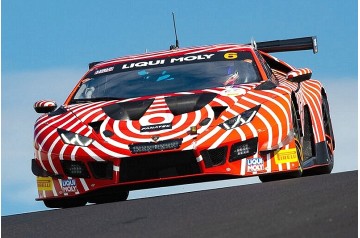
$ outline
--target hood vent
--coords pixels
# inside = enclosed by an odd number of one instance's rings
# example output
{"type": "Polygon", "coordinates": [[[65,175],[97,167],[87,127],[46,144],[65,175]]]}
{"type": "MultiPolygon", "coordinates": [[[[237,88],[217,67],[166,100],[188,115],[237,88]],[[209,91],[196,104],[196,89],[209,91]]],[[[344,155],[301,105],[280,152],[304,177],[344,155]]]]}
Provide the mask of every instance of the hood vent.
{"type": "Polygon", "coordinates": [[[222,112],[226,110],[228,108],[225,106],[216,106],[212,107],[212,108],[214,112],[214,116],[216,120],[219,116],[220,116],[222,112]]]}
{"type": "Polygon", "coordinates": [[[94,121],[96,122],[92,122],[88,124],[91,128],[92,127],[95,132],[98,133],[100,132],[100,128],[102,123],[104,122],[102,121],[94,121]]]}
{"type": "Polygon", "coordinates": [[[271,81],[266,81],[262,83],[255,87],[255,90],[272,90],[276,88],[277,86],[276,84],[271,81]]]}
{"type": "Polygon", "coordinates": [[[215,98],[217,94],[213,93],[204,93],[202,94],[194,94],[178,96],[170,97],[166,97],[165,100],[170,110],[175,116],[199,110],[208,104],[215,98]]]}
{"type": "Polygon", "coordinates": [[[153,103],[154,99],[149,99],[147,100],[131,101],[113,104],[102,108],[105,113],[111,118],[115,120],[138,120],[144,115],[147,110],[151,105],[153,103]]]}

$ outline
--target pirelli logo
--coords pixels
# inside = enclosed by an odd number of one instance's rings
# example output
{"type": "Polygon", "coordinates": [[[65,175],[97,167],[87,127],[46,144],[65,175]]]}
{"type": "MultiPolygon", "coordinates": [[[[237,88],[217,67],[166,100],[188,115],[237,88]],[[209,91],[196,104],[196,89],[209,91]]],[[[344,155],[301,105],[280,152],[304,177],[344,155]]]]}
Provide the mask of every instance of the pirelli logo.
{"type": "Polygon", "coordinates": [[[37,177],[37,186],[39,191],[51,191],[53,186],[53,183],[52,178],[48,177],[37,177]]]}
{"type": "Polygon", "coordinates": [[[296,148],[292,148],[294,149],[280,150],[275,156],[275,163],[278,164],[282,164],[286,163],[297,162],[298,160],[296,148]]]}

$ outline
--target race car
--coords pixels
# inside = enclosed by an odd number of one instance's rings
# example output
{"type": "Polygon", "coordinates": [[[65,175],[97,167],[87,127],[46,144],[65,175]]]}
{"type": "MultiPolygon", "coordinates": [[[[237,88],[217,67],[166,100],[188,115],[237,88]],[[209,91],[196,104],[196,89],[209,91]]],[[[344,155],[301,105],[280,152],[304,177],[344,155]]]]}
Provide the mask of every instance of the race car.
{"type": "Polygon", "coordinates": [[[89,64],[89,69],[77,84],[63,104],[59,108],[53,100],[40,100],[34,104],[35,111],[42,114],[37,120],[34,127],[34,142],[35,152],[32,161],[32,173],[37,176],[38,200],[43,201],[48,208],[60,208],[81,206],[87,203],[104,203],[126,200],[131,190],[253,176],[257,176],[264,182],[330,172],[333,168],[335,143],[326,91],[319,81],[311,79],[312,71],[307,68],[296,68],[276,58],[268,53],[307,50],[317,51],[317,37],[303,37],[292,39],[243,44],[223,44],[185,48],[173,47],[169,50],[128,56],[89,64]]]}

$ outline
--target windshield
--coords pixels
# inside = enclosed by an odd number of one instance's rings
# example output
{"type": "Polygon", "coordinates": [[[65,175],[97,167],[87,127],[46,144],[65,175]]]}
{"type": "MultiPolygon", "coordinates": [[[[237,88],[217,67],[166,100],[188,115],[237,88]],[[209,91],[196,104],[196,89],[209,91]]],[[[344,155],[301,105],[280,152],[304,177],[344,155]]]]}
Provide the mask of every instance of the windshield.
{"type": "Polygon", "coordinates": [[[194,55],[174,58],[159,59],[148,61],[136,62],[132,62],[102,69],[89,73],[82,83],[72,101],[111,99],[119,99],[143,96],[165,94],[179,92],[192,91],[255,82],[261,81],[256,65],[250,52],[235,52],[236,56],[226,57],[226,52],[219,53],[194,55]]]}

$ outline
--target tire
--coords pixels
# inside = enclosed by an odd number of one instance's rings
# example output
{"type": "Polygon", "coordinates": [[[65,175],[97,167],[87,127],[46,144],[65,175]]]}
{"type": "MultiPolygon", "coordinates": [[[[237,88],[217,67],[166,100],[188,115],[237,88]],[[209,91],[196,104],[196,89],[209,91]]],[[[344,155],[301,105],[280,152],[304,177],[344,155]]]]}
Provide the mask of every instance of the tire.
{"type": "Polygon", "coordinates": [[[87,202],[85,199],[81,198],[68,198],[64,199],[43,200],[45,206],[49,208],[67,208],[76,207],[85,206],[87,202]]]}
{"type": "Polygon", "coordinates": [[[97,204],[111,203],[114,202],[126,201],[128,197],[129,193],[129,191],[124,191],[120,190],[122,191],[116,191],[106,192],[103,194],[95,196],[89,199],[89,202],[97,204]]]}
{"type": "Polygon", "coordinates": [[[302,173],[302,169],[303,159],[301,141],[301,131],[299,115],[297,112],[293,102],[292,101],[291,107],[292,119],[294,134],[294,139],[295,139],[297,155],[299,160],[300,167],[298,171],[287,173],[282,173],[266,175],[260,175],[259,178],[261,182],[267,182],[279,180],[290,179],[294,178],[301,177],[302,173]]]}

